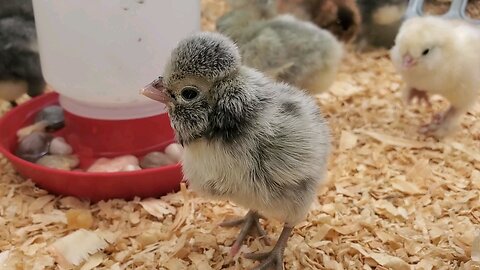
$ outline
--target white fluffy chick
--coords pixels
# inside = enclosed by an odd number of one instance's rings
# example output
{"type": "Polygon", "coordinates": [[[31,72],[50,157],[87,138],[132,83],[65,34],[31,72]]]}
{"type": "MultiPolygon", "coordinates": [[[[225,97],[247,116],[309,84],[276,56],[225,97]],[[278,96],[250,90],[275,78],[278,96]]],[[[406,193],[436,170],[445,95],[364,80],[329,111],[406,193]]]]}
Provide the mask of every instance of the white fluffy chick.
{"type": "Polygon", "coordinates": [[[239,47],[244,65],[257,69],[263,73],[279,81],[289,83],[306,90],[313,95],[326,91],[334,82],[343,54],[342,44],[329,31],[321,29],[311,22],[302,21],[290,15],[282,15],[276,16],[276,0],[236,0],[230,12],[218,19],[216,26],[218,31],[230,37],[239,47]]]}
{"type": "Polygon", "coordinates": [[[393,64],[401,75],[406,84],[404,95],[408,102],[415,98],[419,101],[423,100],[429,105],[429,94],[438,94],[449,100],[451,106],[444,112],[435,114],[430,123],[421,127],[419,132],[440,137],[446,136],[458,128],[462,116],[475,104],[480,88],[480,31],[475,27],[464,22],[444,19],[432,16],[411,18],[403,23],[395,40],[395,44],[390,53],[393,64]]]}
{"type": "Polygon", "coordinates": [[[330,147],[329,129],[314,99],[300,90],[284,83],[277,83],[255,70],[242,65],[238,48],[229,38],[217,33],[199,33],[182,40],[173,51],[162,76],[143,91],[144,95],[166,104],[171,122],[179,142],[185,146],[182,161],[183,172],[192,189],[208,197],[230,200],[250,210],[244,219],[222,223],[226,226],[243,224],[243,228],[231,249],[231,255],[237,254],[250,229],[265,234],[259,222],[260,214],[266,217],[275,218],[285,223],[282,233],[271,252],[246,256],[264,261],[254,269],[266,269],[273,266],[277,269],[283,269],[283,253],[294,226],[305,219],[312,202],[316,199],[316,189],[324,178],[330,147]]]}

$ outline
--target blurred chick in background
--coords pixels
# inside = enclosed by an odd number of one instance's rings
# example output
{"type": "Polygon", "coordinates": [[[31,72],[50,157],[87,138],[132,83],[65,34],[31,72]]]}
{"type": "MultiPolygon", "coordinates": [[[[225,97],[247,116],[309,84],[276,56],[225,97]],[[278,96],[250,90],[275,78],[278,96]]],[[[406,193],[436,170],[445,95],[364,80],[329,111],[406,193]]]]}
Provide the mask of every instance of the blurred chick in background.
{"type": "Polygon", "coordinates": [[[283,15],[277,16],[276,8],[277,2],[273,0],[239,0],[230,2],[232,10],[217,20],[217,30],[233,39],[238,45],[245,65],[259,70],[276,80],[289,83],[306,90],[313,95],[326,91],[334,82],[343,53],[342,44],[329,32],[320,28],[309,22],[301,21],[290,15],[283,15]]]}
{"type": "Polygon", "coordinates": [[[357,34],[360,28],[361,20],[360,12],[355,0],[278,0],[278,12],[283,14],[285,13],[289,13],[303,20],[307,20],[312,22],[318,26],[329,31],[341,40],[347,42],[353,39],[357,34]]]}
{"type": "Polygon", "coordinates": [[[450,103],[450,107],[444,112],[436,114],[430,123],[421,127],[420,132],[434,135],[440,137],[447,135],[458,127],[462,115],[466,113],[476,101],[480,88],[480,30],[465,22],[442,19],[437,17],[428,16],[424,17],[417,17],[407,20],[401,27],[395,41],[395,45],[391,50],[391,58],[394,65],[406,83],[404,94],[408,101],[417,98],[429,104],[429,94],[437,94],[446,98],[450,103]]]}
{"type": "Polygon", "coordinates": [[[361,29],[356,41],[360,50],[366,50],[381,47],[388,49],[392,47],[399,28],[403,21],[403,17],[408,4],[408,0],[357,0],[357,2],[361,12],[362,22],[361,29]]]}
{"type": "Polygon", "coordinates": [[[31,0],[0,0],[0,98],[9,101],[14,106],[16,106],[16,100],[25,93],[32,97],[39,95],[44,92],[45,84],[41,70],[37,45],[36,32],[32,4],[31,0]]]}

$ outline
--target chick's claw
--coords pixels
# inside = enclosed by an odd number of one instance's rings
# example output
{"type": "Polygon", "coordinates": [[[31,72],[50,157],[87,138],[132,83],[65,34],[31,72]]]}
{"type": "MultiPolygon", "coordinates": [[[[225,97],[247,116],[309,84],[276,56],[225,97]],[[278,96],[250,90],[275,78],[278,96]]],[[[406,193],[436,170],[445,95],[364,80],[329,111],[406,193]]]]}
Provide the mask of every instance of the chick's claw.
{"type": "Polygon", "coordinates": [[[259,265],[252,269],[253,270],[269,270],[267,269],[283,270],[283,253],[271,250],[273,251],[271,252],[255,254],[248,254],[243,257],[248,258],[246,259],[260,260],[261,262],[259,265]]]}
{"type": "Polygon", "coordinates": [[[432,134],[440,137],[445,135],[449,133],[454,126],[456,118],[458,114],[456,108],[451,107],[446,111],[441,113],[437,113],[433,115],[431,122],[420,127],[419,132],[423,134],[432,134]]]}
{"type": "Polygon", "coordinates": [[[237,254],[242,244],[245,240],[247,238],[248,234],[254,232],[261,237],[266,245],[270,245],[270,241],[265,231],[260,224],[259,220],[261,216],[257,212],[250,210],[245,216],[244,218],[237,219],[223,222],[218,225],[225,227],[230,227],[242,225],[242,228],[230,251],[230,255],[233,257],[237,254]]]}
{"type": "Polygon", "coordinates": [[[283,259],[284,251],[286,247],[288,239],[293,229],[293,228],[288,226],[284,226],[281,234],[274,248],[270,252],[254,253],[250,253],[243,256],[248,259],[258,260],[262,262],[252,270],[265,270],[269,269],[282,270],[283,268],[283,259]]]}
{"type": "Polygon", "coordinates": [[[435,131],[439,128],[439,124],[432,122],[421,126],[419,129],[419,133],[424,134],[429,134],[435,131]]]}

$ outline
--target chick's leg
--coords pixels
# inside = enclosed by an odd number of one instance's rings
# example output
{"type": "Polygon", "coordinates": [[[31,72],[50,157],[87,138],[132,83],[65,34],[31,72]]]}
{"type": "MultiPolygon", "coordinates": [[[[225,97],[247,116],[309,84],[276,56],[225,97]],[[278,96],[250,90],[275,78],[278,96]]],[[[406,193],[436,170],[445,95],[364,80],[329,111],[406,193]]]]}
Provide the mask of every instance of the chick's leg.
{"type": "Polygon", "coordinates": [[[288,239],[291,234],[293,227],[292,226],[284,225],[283,229],[280,235],[274,248],[270,252],[262,253],[254,253],[246,254],[244,258],[258,260],[262,262],[257,266],[252,270],[263,270],[270,269],[283,270],[283,259],[284,251],[287,245],[288,239]]]}
{"type": "Polygon", "coordinates": [[[259,221],[260,217],[261,217],[256,211],[250,210],[245,216],[244,218],[228,221],[220,223],[220,226],[227,227],[237,226],[242,225],[242,228],[236,240],[231,248],[230,253],[232,257],[237,254],[242,244],[250,233],[254,230],[259,236],[263,238],[266,244],[269,244],[269,240],[266,233],[262,227],[259,221]]]}
{"type": "Polygon", "coordinates": [[[432,119],[430,123],[424,125],[420,128],[419,132],[425,134],[433,134],[438,136],[442,136],[446,135],[456,127],[463,112],[459,110],[452,106],[450,106],[448,110],[444,112],[435,114],[432,119]]]}
{"type": "Polygon", "coordinates": [[[427,106],[431,106],[427,92],[419,90],[415,88],[410,88],[407,95],[408,95],[407,98],[408,103],[410,103],[415,99],[417,99],[417,101],[420,105],[421,102],[424,102],[427,106]]]}

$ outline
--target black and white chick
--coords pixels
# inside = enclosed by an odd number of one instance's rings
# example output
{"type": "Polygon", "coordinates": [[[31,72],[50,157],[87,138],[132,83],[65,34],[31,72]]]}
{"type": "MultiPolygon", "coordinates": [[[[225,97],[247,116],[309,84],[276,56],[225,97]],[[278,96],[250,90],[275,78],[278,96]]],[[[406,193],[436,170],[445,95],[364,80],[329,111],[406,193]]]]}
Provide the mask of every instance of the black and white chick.
{"type": "Polygon", "coordinates": [[[277,0],[235,0],[230,11],[218,19],[216,25],[217,31],[231,38],[239,47],[243,63],[247,66],[257,69],[266,75],[278,81],[285,82],[306,90],[310,94],[314,95],[328,90],[334,81],[343,56],[343,46],[332,33],[318,27],[312,23],[298,19],[291,15],[277,15],[277,0]]]}
{"type": "Polygon", "coordinates": [[[14,106],[16,106],[16,100],[21,96],[26,93],[31,97],[37,96],[43,93],[46,85],[42,74],[38,50],[35,23],[34,19],[32,1],[30,0],[0,0],[0,98],[8,101],[14,106]]]}
{"type": "Polygon", "coordinates": [[[170,118],[178,140],[185,146],[182,160],[183,172],[191,188],[200,194],[216,199],[227,199],[250,210],[243,219],[224,222],[223,226],[244,225],[229,254],[236,255],[251,228],[261,234],[265,233],[259,223],[260,216],[277,219],[285,224],[276,244],[270,252],[261,254],[248,254],[244,257],[263,261],[254,269],[283,269],[283,254],[289,237],[295,225],[305,219],[311,204],[316,198],[316,190],[325,177],[327,160],[330,152],[330,131],[314,99],[299,89],[284,83],[276,82],[257,71],[242,64],[238,48],[230,38],[218,33],[197,33],[181,41],[173,51],[162,76],[141,91],[144,95],[167,105],[170,118]]]}

